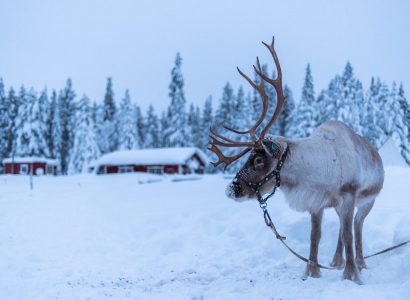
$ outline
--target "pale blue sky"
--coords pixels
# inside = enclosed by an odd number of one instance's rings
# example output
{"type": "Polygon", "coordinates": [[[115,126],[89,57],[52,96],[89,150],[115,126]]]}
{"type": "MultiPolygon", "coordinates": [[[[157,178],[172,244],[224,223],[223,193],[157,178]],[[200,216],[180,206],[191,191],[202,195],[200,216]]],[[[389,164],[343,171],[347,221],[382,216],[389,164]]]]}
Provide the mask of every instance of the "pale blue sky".
{"type": "Polygon", "coordinates": [[[356,1],[352,0],[336,1],[313,0],[307,1],[221,1],[214,0],[202,1],[76,0],[36,0],[0,0],[0,74],[7,86],[19,87],[22,83],[40,90],[46,85],[50,88],[62,88],[68,75],[72,78],[78,95],[85,93],[99,102],[103,97],[107,76],[112,76],[117,99],[123,96],[124,88],[129,88],[133,100],[145,108],[152,102],[157,109],[163,109],[168,103],[168,84],[176,52],[180,51],[183,58],[183,72],[186,83],[186,97],[189,102],[202,103],[210,93],[217,100],[226,81],[230,81],[236,89],[241,83],[248,88],[236,71],[236,65],[252,75],[251,66],[258,54],[264,62],[272,63],[260,41],[270,41],[272,35],[276,35],[276,47],[282,66],[285,81],[293,90],[295,97],[299,99],[306,65],[311,62],[316,92],[325,87],[336,73],[341,73],[347,60],[351,61],[357,75],[367,88],[371,75],[379,76],[390,84],[393,80],[404,83],[407,95],[410,95],[410,1],[356,1]]]}

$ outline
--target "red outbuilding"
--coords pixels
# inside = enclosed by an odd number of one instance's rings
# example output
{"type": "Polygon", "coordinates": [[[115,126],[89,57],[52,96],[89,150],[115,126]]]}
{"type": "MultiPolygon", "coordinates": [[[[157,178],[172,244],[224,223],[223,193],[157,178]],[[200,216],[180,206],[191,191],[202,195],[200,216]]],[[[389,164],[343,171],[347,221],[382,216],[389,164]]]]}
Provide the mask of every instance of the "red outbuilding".
{"type": "Polygon", "coordinates": [[[92,164],[90,169],[98,174],[126,173],[127,172],[145,172],[157,174],[176,174],[203,173],[208,160],[205,154],[201,150],[191,147],[189,148],[163,148],[136,150],[126,150],[113,152],[102,156],[92,164]]]}
{"type": "Polygon", "coordinates": [[[27,175],[31,174],[36,175],[57,175],[58,171],[58,164],[57,160],[52,159],[48,159],[40,157],[16,157],[12,158],[7,158],[3,160],[4,170],[5,174],[16,174],[27,175]]]}

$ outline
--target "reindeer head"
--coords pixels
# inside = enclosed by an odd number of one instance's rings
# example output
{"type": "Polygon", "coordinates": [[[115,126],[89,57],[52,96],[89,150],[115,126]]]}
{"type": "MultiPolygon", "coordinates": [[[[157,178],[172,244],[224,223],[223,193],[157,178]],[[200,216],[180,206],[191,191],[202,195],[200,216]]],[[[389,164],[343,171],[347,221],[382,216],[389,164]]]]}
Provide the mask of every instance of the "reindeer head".
{"type": "MultiPolygon", "coordinates": [[[[285,98],[283,94],[281,68],[274,47],[274,37],[270,46],[263,42],[271,53],[277,69],[277,79],[272,79],[263,74],[258,57],[257,60],[257,66],[253,66],[255,71],[261,79],[259,85],[253,81],[238,68],[238,71],[260,95],[262,100],[262,112],[259,118],[249,130],[245,131],[240,131],[224,126],[226,130],[242,135],[249,134],[252,141],[242,142],[233,140],[219,134],[210,128],[211,136],[210,147],[209,149],[217,155],[218,161],[212,164],[216,167],[224,162],[224,170],[233,162],[250,152],[248,160],[237,174],[232,182],[227,188],[227,196],[236,200],[247,198],[256,198],[256,191],[247,183],[256,183],[263,179],[272,180],[276,179],[267,177],[277,165],[279,160],[283,153],[286,146],[284,143],[277,139],[269,137],[264,138],[269,129],[278,117],[284,104],[285,98]],[[276,89],[277,99],[276,109],[271,118],[263,129],[258,138],[256,131],[265,118],[268,110],[268,97],[264,86],[265,82],[272,85],[276,89]],[[219,147],[232,147],[245,148],[240,152],[233,156],[224,156],[219,147]]],[[[267,191],[269,184],[262,185],[260,191],[262,193],[267,191]]]]}

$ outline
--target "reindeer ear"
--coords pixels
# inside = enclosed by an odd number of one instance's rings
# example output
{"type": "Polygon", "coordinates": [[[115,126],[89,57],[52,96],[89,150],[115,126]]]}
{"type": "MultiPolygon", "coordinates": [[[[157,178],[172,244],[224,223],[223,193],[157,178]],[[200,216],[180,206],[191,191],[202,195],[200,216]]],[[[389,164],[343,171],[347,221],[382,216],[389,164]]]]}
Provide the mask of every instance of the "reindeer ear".
{"type": "Polygon", "coordinates": [[[276,158],[280,157],[282,150],[281,152],[281,147],[279,143],[276,143],[270,140],[263,140],[262,143],[262,145],[265,151],[271,156],[276,158]]]}

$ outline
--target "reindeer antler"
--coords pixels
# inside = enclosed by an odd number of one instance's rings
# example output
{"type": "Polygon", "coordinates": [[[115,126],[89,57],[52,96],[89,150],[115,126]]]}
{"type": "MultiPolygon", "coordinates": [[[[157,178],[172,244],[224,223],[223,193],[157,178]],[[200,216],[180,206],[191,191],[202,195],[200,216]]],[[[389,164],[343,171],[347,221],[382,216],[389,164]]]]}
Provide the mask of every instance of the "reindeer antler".
{"type": "Polygon", "coordinates": [[[261,66],[257,56],[257,66],[253,66],[255,71],[261,79],[260,83],[258,84],[253,81],[237,67],[238,71],[259,94],[261,96],[262,104],[262,111],[260,116],[253,126],[249,130],[241,131],[226,126],[222,126],[226,129],[237,134],[249,134],[252,140],[248,142],[243,142],[232,140],[217,133],[210,128],[211,136],[210,147],[207,149],[213,152],[218,156],[218,161],[212,164],[216,167],[222,163],[225,163],[224,169],[226,169],[230,164],[244,155],[252,149],[259,147],[260,142],[268,131],[279,115],[285,100],[282,87],[282,74],[278,58],[274,49],[274,39],[273,37],[271,45],[261,42],[267,47],[271,54],[275,63],[277,70],[277,79],[272,79],[263,74],[261,66]],[[277,93],[277,103],[275,111],[272,117],[263,129],[258,139],[256,133],[257,129],[265,118],[268,110],[268,102],[269,98],[265,90],[264,81],[272,85],[275,89],[277,93]],[[218,146],[225,147],[246,147],[241,152],[233,156],[224,156],[218,146]]]}
{"type": "Polygon", "coordinates": [[[259,139],[263,139],[265,135],[278,117],[281,111],[285,101],[285,97],[283,93],[282,80],[282,73],[280,64],[276,53],[274,49],[274,37],[272,37],[271,45],[269,45],[264,42],[261,43],[266,46],[270,52],[275,63],[277,71],[277,75],[276,79],[271,79],[261,72],[260,68],[256,69],[254,65],[255,71],[262,79],[270,84],[275,88],[277,96],[277,101],[275,111],[271,119],[262,131],[259,139]]]}

